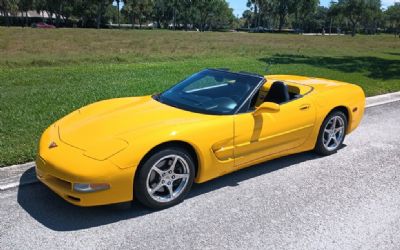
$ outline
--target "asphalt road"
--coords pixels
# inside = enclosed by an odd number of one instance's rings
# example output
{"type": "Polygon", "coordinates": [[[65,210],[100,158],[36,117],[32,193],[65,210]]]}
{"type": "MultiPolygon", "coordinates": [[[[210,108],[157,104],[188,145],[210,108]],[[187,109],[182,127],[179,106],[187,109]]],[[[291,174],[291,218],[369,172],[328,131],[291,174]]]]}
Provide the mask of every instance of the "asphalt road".
{"type": "MultiPolygon", "coordinates": [[[[190,196],[185,202],[172,208],[156,212],[149,211],[135,203],[89,208],[80,208],[67,204],[41,184],[37,183],[0,192],[0,249],[39,249],[73,248],[80,249],[147,248],[168,249],[172,248],[195,249],[205,248],[210,249],[230,248],[251,249],[400,249],[400,102],[369,108],[360,128],[346,138],[344,147],[335,155],[321,158],[312,153],[305,153],[276,160],[243,170],[204,184],[194,186],[190,196]]],[[[29,170],[22,177],[29,175],[29,170]]]]}

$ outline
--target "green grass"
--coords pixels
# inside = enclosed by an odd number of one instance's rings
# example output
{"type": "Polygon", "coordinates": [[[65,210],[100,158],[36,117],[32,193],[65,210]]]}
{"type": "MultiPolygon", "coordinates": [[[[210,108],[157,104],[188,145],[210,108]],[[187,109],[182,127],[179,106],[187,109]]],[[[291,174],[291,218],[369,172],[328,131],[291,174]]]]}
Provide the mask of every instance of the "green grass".
{"type": "Polygon", "coordinates": [[[289,35],[233,33],[204,33],[161,31],[104,30],[72,29],[43,30],[15,28],[0,28],[0,166],[26,162],[34,159],[38,139],[42,131],[54,121],[75,109],[98,100],[116,97],[144,95],[161,91],[188,75],[207,67],[221,67],[254,72],[263,74],[268,63],[272,63],[268,74],[294,74],[329,78],[360,84],[368,96],[400,90],[400,41],[392,36],[316,37],[289,35]]]}

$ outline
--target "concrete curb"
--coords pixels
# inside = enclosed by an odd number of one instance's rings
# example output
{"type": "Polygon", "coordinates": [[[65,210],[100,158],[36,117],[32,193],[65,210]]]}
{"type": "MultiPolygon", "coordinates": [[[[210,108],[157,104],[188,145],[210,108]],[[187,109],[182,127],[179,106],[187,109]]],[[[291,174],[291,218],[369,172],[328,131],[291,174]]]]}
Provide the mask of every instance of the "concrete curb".
{"type": "Polygon", "coordinates": [[[370,97],[366,98],[366,108],[372,107],[389,103],[400,101],[400,91],[398,92],[397,92],[386,94],[375,96],[370,97]]]}
{"type": "Polygon", "coordinates": [[[17,165],[13,165],[8,167],[0,168],[0,191],[3,191],[20,186],[25,185],[32,183],[34,183],[38,181],[35,176],[34,171],[29,171],[27,170],[34,168],[36,163],[32,162],[28,162],[28,163],[17,165]],[[26,172],[27,172],[27,174],[21,181],[21,176],[26,172]]]}
{"type": "MultiPolygon", "coordinates": [[[[28,163],[0,168],[0,191],[3,191],[22,186],[38,182],[34,171],[35,163],[33,162],[28,162],[28,163]],[[23,178],[21,180],[22,174],[25,174],[23,178]],[[27,171],[31,169],[33,171],[27,171]]],[[[397,92],[376,96],[366,98],[366,108],[369,108],[390,103],[400,101],[400,91],[397,92]]]]}

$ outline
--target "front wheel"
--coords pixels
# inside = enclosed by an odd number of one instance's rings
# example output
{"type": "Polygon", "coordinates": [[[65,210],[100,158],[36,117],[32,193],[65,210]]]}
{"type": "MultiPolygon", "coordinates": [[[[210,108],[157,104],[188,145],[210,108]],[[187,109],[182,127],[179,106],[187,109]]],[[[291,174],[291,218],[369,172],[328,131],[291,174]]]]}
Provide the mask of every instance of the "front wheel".
{"type": "Polygon", "coordinates": [[[177,148],[169,148],[158,151],[148,158],[140,168],[135,180],[134,189],[136,197],[143,205],[155,209],[163,209],[180,203],[185,197],[190,190],[194,179],[195,171],[195,164],[190,154],[185,149],[177,148]]]}
{"type": "Polygon", "coordinates": [[[342,145],[344,140],[348,124],[346,115],[341,111],[334,111],[329,114],[325,119],[320,129],[315,149],[316,152],[321,155],[330,155],[337,152],[338,148],[342,145]]]}

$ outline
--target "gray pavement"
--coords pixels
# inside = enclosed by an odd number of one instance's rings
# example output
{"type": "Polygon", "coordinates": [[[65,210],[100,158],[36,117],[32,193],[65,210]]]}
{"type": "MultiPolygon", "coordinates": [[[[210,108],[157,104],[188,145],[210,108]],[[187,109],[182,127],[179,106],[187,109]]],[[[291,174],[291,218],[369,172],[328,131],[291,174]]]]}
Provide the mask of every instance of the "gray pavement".
{"type": "MultiPolygon", "coordinates": [[[[0,249],[53,249],[57,248],[80,249],[112,249],[116,248],[161,249],[179,248],[186,249],[234,249],[400,249],[400,101],[369,108],[359,129],[346,138],[344,147],[337,154],[327,157],[319,157],[312,153],[304,153],[279,159],[249,168],[194,187],[189,197],[184,203],[162,211],[150,211],[135,203],[89,208],[79,208],[66,203],[41,184],[36,183],[0,191],[0,249]]],[[[31,179],[33,169],[28,169],[21,177],[21,182],[31,179]]]]}

